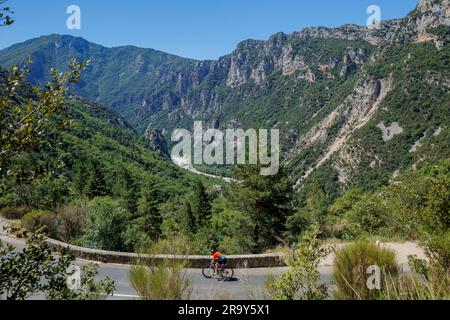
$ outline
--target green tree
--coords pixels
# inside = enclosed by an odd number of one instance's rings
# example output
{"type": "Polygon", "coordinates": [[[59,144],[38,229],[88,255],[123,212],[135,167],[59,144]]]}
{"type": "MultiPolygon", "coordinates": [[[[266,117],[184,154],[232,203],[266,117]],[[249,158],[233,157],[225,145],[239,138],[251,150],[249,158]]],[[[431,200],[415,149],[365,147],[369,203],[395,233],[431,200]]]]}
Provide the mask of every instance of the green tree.
{"type": "Polygon", "coordinates": [[[88,163],[88,159],[84,157],[80,157],[76,162],[74,166],[73,171],[72,183],[77,194],[77,195],[82,196],[86,195],[86,192],[87,182],[90,177],[90,173],[88,170],[88,166],[87,168],[86,163],[88,163]]]}
{"type": "Polygon", "coordinates": [[[325,235],[329,235],[324,231],[329,221],[327,199],[327,197],[322,185],[319,181],[314,181],[307,192],[306,204],[295,213],[287,219],[288,237],[291,242],[295,242],[303,231],[307,230],[314,224],[320,225],[321,232],[325,235]]]}
{"type": "Polygon", "coordinates": [[[93,265],[87,265],[82,268],[81,281],[81,287],[77,290],[70,289],[67,284],[67,277],[71,275],[70,268],[73,264],[75,260],[74,256],[64,251],[57,257],[49,245],[45,243],[44,237],[37,233],[31,236],[27,241],[27,246],[21,251],[17,251],[13,246],[4,244],[0,242],[0,299],[3,295],[7,300],[24,300],[36,294],[45,294],[48,299],[59,300],[73,300],[100,299],[104,295],[113,294],[116,285],[108,277],[98,282],[94,279],[97,274],[97,268],[93,265]]]}
{"type": "Polygon", "coordinates": [[[194,186],[193,191],[187,195],[183,205],[181,209],[181,215],[183,218],[186,227],[189,233],[195,234],[208,222],[211,215],[211,210],[212,206],[210,197],[206,191],[206,189],[202,182],[198,180],[194,186]]]}
{"type": "Polygon", "coordinates": [[[196,225],[196,221],[193,213],[190,201],[187,199],[185,199],[183,205],[182,205],[180,214],[183,221],[183,224],[185,227],[186,232],[192,235],[196,233],[197,231],[196,225]]]}
{"type": "Polygon", "coordinates": [[[106,196],[110,194],[110,190],[108,189],[108,185],[106,182],[106,174],[101,164],[97,161],[91,160],[87,168],[89,175],[86,181],[85,190],[85,194],[91,199],[97,197],[101,197],[106,196]]]}
{"type": "Polygon", "coordinates": [[[200,228],[209,218],[211,214],[211,200],[209,196],[206,191],[205,187],[201,181],[197,181],[194,187],[193,193],[190,195],[189,199],[191,206],[193,216],[194,216],[196,228],[200,228]]]}
{"type": "Polygon", "coordinates": [[[21,68],[12,65],[10,72],[5,77],[4,81],[0,82],[0,92],[4,93],[0,96],[0,174],[4,174],[8,160],[17,155],[33,150],[41,141],[44,136],[48,134],[47,125],[55,117],[57,112],[63,110],[64,93],[68,90],[65,85],[71,83],[76,83],[80,76],[80,72],[88,66],[89,62],[80,63],[73,59],[69,64],[69,71],[62,73],[58,73],[55,69],[51,69],[52,81],[47,83],[44,88],[36,87],[32,88],[33,93],[24,98],[20,93],[21,89],[25,84],[26,77],[31,71],[25,67],[21,68]]]}
{"type": "Polygon", "coordinates": [[[124,233],[130,220],[131,214],[124,208],[123,208],[120,202],[109,197],[100,197],[94,199],[89,203],[87,211],[87,224],[85,240],[90,246],[105,250],[120,251],[125,249],[124,240],[124,233]]]}
{"type": "Polygon", "coordinates": [[[139,191],[136,182],[131,174],[126,167],[122,167],[119,171],[119,173],[112,191],[114,195],[123,199],[125,203],[128,210],[133,213],[137,213],[137,204],[139,195],[139,191]]]}
{"type": "Polygon", "coordinates": [[[144,218],[144,232],[152,239],[157,239],[161,234],[161,230],[162,218],[161,213],[159,209],[159,193],[155,183],[149,182],[141,189],[140,196],[138,203],[138,212],[141,217],[144,218]]]}
{"type": "Polygon", "coordinates": [[[214,244],[218,249],[228,254],[237,254],[250,253],[254,247],[254,243],[251,234],[254,228],[254,224],[248,214],[227,208],[224,208],[221,212],[212,216],[211,221],[211,228],[214,232],[214,236],[218,238],[218,242],[214,244]]]}
{"type": "Polygon", "coordinates": [[[283,241],[282,235],[285,231],[285,226],[286,218],[291,214],[294,189],[285,169],[281,168],[278,174],[270,176],[264,176],[260,174],[260,166],[246,165],[248,166],[239,166],[236,170],[237,181],[232,183],[229,193],[232,208],[247,214],[255,224],[252,233],[255,245],[254,251],[258,252],[283,241]]]}
{"type": "Polygon", "coordinates": [[[274,294],[273,298],[276,300],[324,300],[328,298],[328,288],[326,284],[321,284],[320,281],[321,276],[318,270],[321,261],[325,258],[332,252],[332,248],[323,246],[323,244],[318,238],[320,228],[316,225],[304,233],[296,249],[294,256],[287,261],[289,267],[289,271],[281,275],[279,279],[275,280],[271,285],[274,294]]]}

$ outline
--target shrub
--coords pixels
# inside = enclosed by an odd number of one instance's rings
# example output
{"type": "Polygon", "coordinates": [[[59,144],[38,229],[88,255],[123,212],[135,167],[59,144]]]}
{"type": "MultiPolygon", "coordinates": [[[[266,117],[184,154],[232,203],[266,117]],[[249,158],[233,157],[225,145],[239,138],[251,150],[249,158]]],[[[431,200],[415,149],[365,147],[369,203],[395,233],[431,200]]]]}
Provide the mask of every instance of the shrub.
{"type": "Polygon", "coordinates": [[[412,273],[403,275],[397,278],[385,279],[387,290],[382,294],[381,299],[394,300],[449,300],[450,298],[450,238],[450,231],[442,234],[431,237],[424,243],[426,254],[429,260],[423,260],[413,256],[409,256],[409,263],[412,273]]]}
{"type": "Polygon", "coordinates": [[[15,247],[4,244],[0,241],[0,297],[4,297],[8,300],[25,300],[37,295],[43,295],[50,300],[75,300],[100,299],[113,293],[115,289],[115,283],[107,278],[101,280],[97,280],[97,267],[91,264],[83,266],[80,275],[80,286],[79,290],[72,290],[67,285],[67,276],[71,275],[68,270],[75,263],[75,257],[67,252],[62,250],[57,256],[54,251],[44,240],[44,237],[40,234],[32,234],[27,240],[25,248],[18,251],[15,247]]]}
{"type": "Polygon", "coordinates": [[[333,278],[336,289],[333,296],[337,299],[356,300],[369,300],[378,299],[385,288],[370,290],[367,285],[368,278],[373,274],[367,273],[369,267],[374,266],[378,266],[381,270],[381,279],[396,279],[399,271],[396,262],[395,253],[391,250],[377,247],[373,242],[365,241],[360,241],[339,250],[336,254],[333,278]]]}
{"type": "Polygon", "coordinates": [[[123,239],[124,247],[126,251],[138,251],[142,248],[150,244],[151,242],[150,238],[144,230],[146,223],[146,217],[139,217],[131,222],[126,228],[122,235],[123,239]]]}
{"type": "Polygon", "coordinates": [[[20,207],[6,207],[1,210],[0,213],[4,218],[11,220],[17,220],[22,219],[25,215],[31,211],[28,207],[22,206],[20,207]]]}
{"type": "Polygon", "coordinates": [[[161,239],[152,244],[150,248],[146,250],[147,253],[152,254],[180,255],[182,256],[192,254],[194,253],[193,249],[192,242],[189,237],[182,235],[178,236],[175,236],[168,239],[161,239]]]}
{"type": "Polygon", "coordinates": [[[404,277],[401,281],[393,282],[391,288],[386,295],[385,299],[418,299],[435,300],[442,299],[446,300],[450,299],[450,230],[444,233],[432,236],[424,243],[426,253],[428,260],[421,260],[414,256],[409,257],[410,267],[414,272],[412,275],[404,277]]]}
{"type": "Polygon", "coordinates": [[[40,228],[44,228],[45,233],[50,237],[54,237],[57,234],[56,229],[56,215],[53,213],[48,211],[35,210],[25,215],[22,219],[22,226],[27,230],[33,232],[40,228]]]}
{"type": "MultiPolygon", "coordinates": [[[[150,261],[146,259],[136,263],[131,269],[130,274],[130,281],[142,300],[188,300],[192,293],[191,282],[188,278],[186,269],[188,265],[187,259],[175,260],[166,259],[156,265],[153,265],[154,261],[150,261]]],[[[159,241],[146,250],[146,254],[155,254],[160,253],[178,255],[186,255],[190,250],[189,242],[181,236],[173,241],[163,240],[159,241]]]]}
{"type": "Polygon", "coordinates": [[[79,238],[84,232],[86,225],[87,205],[88,204],[82,201],[78,201],[70,204],[61,206],[57,208],[57,238],[61,240],[66,242],[70,242],[74,239],[79,238]]]}
{"type": "Polygon", "coordinates": [[[426,280],[415,272],[411,274],[403,274],[396,278],[389,277],[389,278],[383,280],[387,289],[381,292],[380,299],[387,300],[450,300],[450,276],[447,274],[441,274],[438,281],[434,281],[438,279],[426,280]]]}
{"type": "Polygon", "coordinates": [[[127,225],[130,219],[130,213],[122,206],[120,201],[107,197],[98,197],[89,202],[87,210],[87,225],[84,243],[89,246],[105,250],[120,251],[124,250],[125,248],[123,233],[125,232],[127,225]]]}
{"type": "Polygon", "coordinates": [[[450,230],[446,230],[448,231],[430,237],[425,243],[426,253],[430,259],[431,264],[436,264],[436,267],[441,269],[445,273],[450,273],[450,230]]]}
{"type": "MultiPolygon", "coordinates": [[[[228,254],[239,254],[250,253],[255,246],[254,239],[252,239],[251,234],[254,228],[254,224],[248,214],[226,208],[218,214],[213,215],[211,219],[211,226],[213,233],[218,239],[218,248],[228,254]]],[[[211,229],[207,231],[211,234],[211,229]]]]}
{"type": "Polygon", "coordinates": [[[130,273],[130,281],[142,300],[188,300],[190,297],[192,292],[190,280],[187,277],[184,263],[180,262],[174,263],[170,263],[167,259],[160,264],[156,266],[136,265],[132,266],[130,273]]]}
{"type": "Polygon", "coordinates": [[[292,300],[296,299],[307,300],[324,300],[328,298],[328,288],[326,284],[320,284],[320,273],[318,269],[320,262],[332,252],[331,248],[322,246],[322,242],[318,239],[319,231],[319,226],[313,225],[310,230],[306,231],[300,240],[294,257],[289,259],[287,263],[289,267],[289,271],[281,275],[281,277],[273,282],[269,281],[266,285],[266,291],[273,294],[273,299],[278,300],[292,300]]]}

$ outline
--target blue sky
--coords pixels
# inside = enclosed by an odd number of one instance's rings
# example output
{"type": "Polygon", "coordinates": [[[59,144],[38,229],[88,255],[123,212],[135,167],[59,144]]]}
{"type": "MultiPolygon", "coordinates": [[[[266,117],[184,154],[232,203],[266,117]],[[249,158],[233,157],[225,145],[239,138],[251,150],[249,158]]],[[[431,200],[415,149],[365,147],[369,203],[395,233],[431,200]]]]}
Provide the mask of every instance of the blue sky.
{"type": "Polygon", "coordinates": [[[125,1],[105,0],[9,0],[9,4],[15,12],[14,18],[16,22],[10,27],[0,29],[0,49],[36,37],[54,33],[75,35],[105,46],[133,45],[160,50],[185,57],[200,59],[215,59],[232,51],[238,42],[247,39],[266,39],[271,35],[280,31],[288,33],[310,26],[337,26],[347,23],[365,24],[369,15],[366,12],[368,5],[380,5],[383,20],[403,17],[415,7],[419,0],[243,0],[132,0],[125,1]],[[66,8],[73,3],[81,8],[81,30],[67,30],[66,25],[67,16],[66,8]]]}

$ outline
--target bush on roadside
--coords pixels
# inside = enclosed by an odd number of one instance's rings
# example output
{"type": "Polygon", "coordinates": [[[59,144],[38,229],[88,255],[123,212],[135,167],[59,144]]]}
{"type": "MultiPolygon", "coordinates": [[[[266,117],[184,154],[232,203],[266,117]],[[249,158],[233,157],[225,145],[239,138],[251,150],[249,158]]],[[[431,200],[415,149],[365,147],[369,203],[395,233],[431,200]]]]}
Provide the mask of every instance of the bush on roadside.
{"type": "Polygon", "coordinates": [[[320,282],[320,273],[318,269],[321,261],[329,255],[332,251],[332,247],[323,246],[322,241],[318,239],[319,233],[319,226],[313,225],[309,230],[304,233],[299,242],[294,257],[288,259],[287,263],[289,267],[289,271],[281,275],[279,279],[272,281],[268,280],[266,284],[266,289],[267,293],[271,293],[274,300],[324,300],[328,298],[328,286],[320,282]]]}
{"type": "Polygon", "coordinates": [[[121,202],[110,197],[99,197],[90,201],[87,208],[87,221],[86,232],[84,236],[84,245],[104,250],[119,251],[124,251],[126,248],[124,239],[124,235],[131,216],[129,212],[123,207],[121,202]]]}
{"type": "Polygon", "coordinates": [[[50,237],[56,237],[57,233],[56,216],[53,212],[38,210],[34,210],[26,215],[21,220],[23,228],[31,232],[35,231],[42,228],[46,235],[50,237]]]}
{"type": "Polygon", "coordinates": [[[184,255],[189,255],[194,253],[193,248],[192,242],[188,236],[181,235],[165,239],[161,239],[153,243],[150,247],[145,250],[146,253],[151,254],[179,255],[183,256],[184,255]]]}
{"type": "Polygon", "coordinates": [[[393,283],[392,288],[385,298],[390,299],[415,300],[419,299],[434,300],[446,300],[450,299],[450,230],[441,234],[431,236],[424,244],[425,250],[428,260],[423,260],[413,256],[409,257],[409,263],[414,274],[405,276],[399,282],[393,283]]]}
{"type": "Polygon", "coordinates": [[[31,210],[28,207],[22,206],[18,207],[6,207],[2,209],[1,209],[0,213],[3,218],[10,220],[18,220],[23,218],[26,214],[30,213],[31,210]]]}
{"type": "MultiPolygon", "coordinates": [[[[175,260],[165,259],[155,265],[155,262],[143,259],[135,263],[132,267],[130,273],[130,281],[142,300],[189,300],[192,294],[191,281],[188,279],[186,270],[189,266],[187,259],[179,259],[175,260]]],[[[174,241],[164,240],[159,241],[148,248],[145,252],[147,254],[160,254],[162,253],[172,255],[187,255],[191,249],[189,243],[182,236],[174,241]]]]}
{"type": "Polygon", "coordinates": [[[379,299],[381,295],[385,292],[386,287],[382,284],[380,289],[369,289],[367,283],[369,278],[374,273],[368,273],[369,267],[375,266],[379,267],[381,271],[380,280],[385,279],[397,279],[399,271],[397,266],[395,253],[391,250],[377,247],[375,243],[368,241],[359,241],[340,250],[336,253],[334,270],[333,275],[334,284],[337,285],[333,296],[337,299],[352,300],[370,300],[379,299]]]}
{"type": "Polygon", "coordinates": [[[61,206],[57,208],[57,239],[65,242],[69,242],[82,236],[86,227],[87,203],[83,201],[78,201],[70,204],[61,206]]]}

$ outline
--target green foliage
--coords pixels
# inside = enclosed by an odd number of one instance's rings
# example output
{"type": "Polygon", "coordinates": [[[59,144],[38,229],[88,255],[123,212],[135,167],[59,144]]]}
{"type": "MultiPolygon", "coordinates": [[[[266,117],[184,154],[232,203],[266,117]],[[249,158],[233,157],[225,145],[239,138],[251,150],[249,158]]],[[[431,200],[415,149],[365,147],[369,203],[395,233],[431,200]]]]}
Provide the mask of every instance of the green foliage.
{"type": "Polygon", "coordinates": [[[141,189],[140,197],[138,203],[138,211],[140,216],[145,220],[144,227],[144,232],[149,235],[150,239],[157,239],[161,234],[161,230],[162,218],[159,207],[159,202],[158,200],[159,196],[157,188],[154,183],[151,182],[141,189]]]}
{"type": "Polygon", "coordinates": [[[2,217],[13,220],[22,219],[26,214],[30,212],[30,209],[26,207],[5,207],[0,210],[0,213],[2,217]]]}
{"type": "MultiPolygon", "coordinates": [[[[112,189],[112,193],[117,197],[123,199],[127,208],[131,212],[137,212],[137,205],[139,194],[137,183],[131,175],[126,168],[121,168],[118,173],[116,177],[116,182],[112,189]]],[[[144,190],[142,188],[141,192],[144,190]]]]}
{"type": "Polygon", "coordinates": [[[207,194],[206,189],[202,182],[198,181],[194,186],[193,191],[187,198],[187,203],[185,206],[185,216],[188,223],[188,228],[195,233],[204,225],[211,215],[211,201],[209,195],[207,194]]]}
{"type": "Polygon", "coordinates": [[[289,217],[286,224],[289,232],[289,238],[291,243],[296,241],[302,232],[310,228],[310,226],[315,224],[322,227],[326,226],[328,211],[327,201],[325,192],[321,184],[317,181],[313,183],[308,192],[305,206],[301,208],[295,213],[289,217]]]}
{"type": "Polygon", "coordinates": [[[122,251],[126,249],[124,242],[124,234],[126,230],[127,224],[131,217],[129,212],[122,206],[120,202],[109,197],[104,197],[100,198],[96,198],[89,202],[87,210],[87,220],[86,233],[84,237],[84,242],[90,246],[90,247],[114,251],[122,251]]]}
{"type": "Polygon", "coordinates": [[[12,189],[18,199],[17,201],[19,204],[27,206],[31,208],[47,210],[54,210],[60,203],[65,203],[71,198],[71,190],[70,190],[67,178],[63,176],[58,176],[47,174],[39,179],[35,180],[29,184],[14,186],[12,189]]]}
{"type": "Polygon", "coordinates": [[[379,299],[386,287],[370,289],[367,284],[370,276],[374,275],[367,273],[369,267],[376,266],[380,268],[381,274],[381,279],[392,279],[397,277],[399,271],[396,262],[395,253],[389,249],[379,248],[374,243],[367,241],[360,241],[351,244],[336,252],[335,263],[333,274],[333,280],[336,287],[334,294],[335,299],[356,300],[368,300],[379,299]]]}
{"type": "MultiPolygon", "coordinates": [[[[238,254],[247,252],[251,252],[254,247],[254,242],[251,236],[252,232],[254,229],[255,225],[248,214],[228,208],[226,207],[227,203],[222,203],[220,208],[216,208],[219,212],[211,217],[211,230],[213,233],[216,241],[212,246],[223,252],[230,255],[233,254],[238,254]]],[[[226,202],[226,199],[221,199],[221,202],[226,202]]]]}
{"type": "MultiPolygon", "coordinates": [[[[187,276],[188,261],[181,259],[172,260],[164,259],[158,262],[143,259],[132,266],[130,273],[130,281],[142,300],[189,300],[192,293],[191,282],[187,276]]],[[[165,254],[181,256],[189,254],[191,249],[186,238],[179,237],[171,240],[162,240],[154,244],[147,249],[144,253],[151,254],[165,254]]]]}
{"type": "Polygon", "coordinates": [[[264,176],[260,174],[260,166],[253,166],[252,165],[239,167],[235,172],[239,182],[233,182],[229,191],[230,207],[247,215],[254,224],[254,227],[251,235],[255,244],[253,252],[258,252],[283,241],[280,236],[285,230],[285,224],[287,216],[291,213],[292,207],[292,203],[293,187],[285,169],[281,168],[278,174],[270,176],[264,176]]]}
{"type": "Polygon", "coordinates": [[[77,82],[80,75],[80,71],[86,69],[89,62],[78,63],[76,60],[71,60],[69,67],[69,71],[63,73],[59,73],[54,69],[51,70],[51,74],[52,82],[48,82],[44,88],[37,87],[33,87],[33,94],[34,98],[25,98],[18,93],[19,87],[24,83],[25,79],[30,72],[26,67],[21,69],[16,66],[12,67],[9,74],[4,81],[0,83],[2,94],[0,98],[0,129],[1,133],[0,138],[0,174],[4,176],[6,163],[11,157],[31,150],[37,145],[47,132],[46,127],[48,123],[57,112],[63,109],[62,103],[64,98],[63,94],[67,91],[66,84],[77,82]]]}
{"type": "Polygon", "coordinates": [[[80,290],[73,290],[68,287],[67,282],[67,278],[70,274],[69,268],[73,265],[75,258],[66,252],[62,251],[58,257],[56,257],[50,247],[44,241],[42,236],[38,234],[34,234],[28,239],[26,248],[19,252],[13,247],[9,245],[6,246],[0,241],[0,296],[10,300],[24,300],[36,294],[45,294],[48,299],[59,300],[75,300],[98,299],[102,298],[102,295],[109,295],[113,293],[115,289],[115,283],[107,278],[98,282],[94,279],[97,275],[97,269],[94,265],[83,266],[81,277],[81,286],[80,290]]]}
{"type": "Polygon", "coordinates": [[[273,294],[273,299],[278,300],[324,300],[328,298],[328,288],[326,284],[320,284],[320,273],[318,269],[320,262],[331,253],[332,248],[323,246],[322,242],[318,239],[319,229],[317,226],[313,226],[307,231],[306,231],[300,240],[295,252],[294,257],[289,259],[287,263],[289,267],[289,271],[281,275],[279,279],[273,281],[270,287],[273,294]]]}
{"type": "Polygon", "coordinates": [[[338,226],[331,235],[343,239],[355,239],[366,236],[375,235],[389,237],[398,237],[410,239],[420,239],[427,235],[443,232],[449,228],[449,190],[450,186],[449,173],[449,161],[443,161],[438,165],[425,167],[420,170],[412,172],[406,172],[397,178],[396,182],[373,193],[364,193],[360,190],[349,190],[343,197],[338,199],[328,209],[329,214],[328,221],[338,226]]]}
{"type": "Polygon", "coordinates": [[[34,232],[44,227],[47,234],[51,236],[55,235],[55,226],[54,222],[56,217],[54,213],[45,211],[34,210],[23,217],[21,221],[23,227],[29,231],[34,232]]]}

